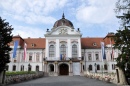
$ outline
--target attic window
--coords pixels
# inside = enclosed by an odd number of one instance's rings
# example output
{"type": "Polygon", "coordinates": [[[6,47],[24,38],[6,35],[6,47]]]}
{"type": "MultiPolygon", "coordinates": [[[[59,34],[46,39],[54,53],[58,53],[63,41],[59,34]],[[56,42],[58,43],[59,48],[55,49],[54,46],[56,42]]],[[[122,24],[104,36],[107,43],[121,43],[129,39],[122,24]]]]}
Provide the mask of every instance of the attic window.
{"type": "Polygon", "coordinates": [[[35,47],[35,44],[33,43],[30,45],[33,47],[35,47]]]}
{"type": "Polygon", "coordinates": [[[93,43],[93,46],[97,46],[97,44],[95,43],[93,43]]]}

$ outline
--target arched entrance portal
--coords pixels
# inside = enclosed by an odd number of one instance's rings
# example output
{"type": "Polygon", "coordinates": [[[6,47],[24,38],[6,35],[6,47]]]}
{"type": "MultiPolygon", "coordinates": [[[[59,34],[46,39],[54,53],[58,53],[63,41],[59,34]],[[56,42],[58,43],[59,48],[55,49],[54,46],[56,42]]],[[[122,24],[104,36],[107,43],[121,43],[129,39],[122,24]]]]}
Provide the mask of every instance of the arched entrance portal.
{"type": "Polygon", "coordinates": [[[59,66],[59,75],[68,75],[69,73],[69,68],[67,64],[62,64],[60,65],[59,66]]]}

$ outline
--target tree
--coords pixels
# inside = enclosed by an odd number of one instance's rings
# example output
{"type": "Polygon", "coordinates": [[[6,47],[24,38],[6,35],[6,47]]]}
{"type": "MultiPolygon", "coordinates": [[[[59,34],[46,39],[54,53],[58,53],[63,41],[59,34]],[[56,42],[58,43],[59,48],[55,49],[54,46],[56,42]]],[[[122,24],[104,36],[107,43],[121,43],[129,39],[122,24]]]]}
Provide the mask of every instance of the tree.
{"type": "Polygon", "coordinates": [[[130,78],[130,0],[118,0],[116,4],[116,8],[117,18],[119,18],[121,20],[119,30],[118,29],[116,34],[115,32],[114,43],[115,41],[114,47],[117,48],[121,51],[121,53],[118,57],[116,61],[117,61],[117,65],[123,72],[126,78],[127,83],[130,84],[128,81],[128,78],[130,78]]]}
{"type": "Polygon", "coordinates": [[[10,26],[8,22],[4,22],[6,21],[4,20],[0,17],[0,73],[5,69],[6,65],[6,64],[10,62],[9,60],[10,58],[10,54],[9,53],[11,50],[10,46],[9,45],[9,44],[12,40],[12,32],[13,28],[10,26]]]}

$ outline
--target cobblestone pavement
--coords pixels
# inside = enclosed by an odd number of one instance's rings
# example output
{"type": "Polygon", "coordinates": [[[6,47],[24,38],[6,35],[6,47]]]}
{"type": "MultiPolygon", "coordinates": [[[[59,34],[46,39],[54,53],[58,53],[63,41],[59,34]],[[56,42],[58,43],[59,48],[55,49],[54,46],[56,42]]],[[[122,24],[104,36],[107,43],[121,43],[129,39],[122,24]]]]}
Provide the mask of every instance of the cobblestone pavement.
{"type": "Polygon", "coordinates": [[[117,85],[110,83],[105,82],[98,80],[94,79],[90,79],[82,76],[54,76],[50,77],[45,77],[29,81],[16,84],[7,85],[10,86],[117,86],[117,85]]]}

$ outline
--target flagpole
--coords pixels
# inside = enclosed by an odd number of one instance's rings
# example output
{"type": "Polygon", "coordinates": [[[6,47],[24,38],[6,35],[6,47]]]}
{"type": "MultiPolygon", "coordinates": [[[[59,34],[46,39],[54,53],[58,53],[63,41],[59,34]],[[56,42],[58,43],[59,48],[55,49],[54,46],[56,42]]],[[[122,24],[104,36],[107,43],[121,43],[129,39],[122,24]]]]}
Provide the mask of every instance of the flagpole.
{"type": "Polygon", "coordinates": [[[104,75],[104,59],[106,59],[105,50],[104,42],[101,42],[101,46],[102,58],[102,78],[104,75]]]}

